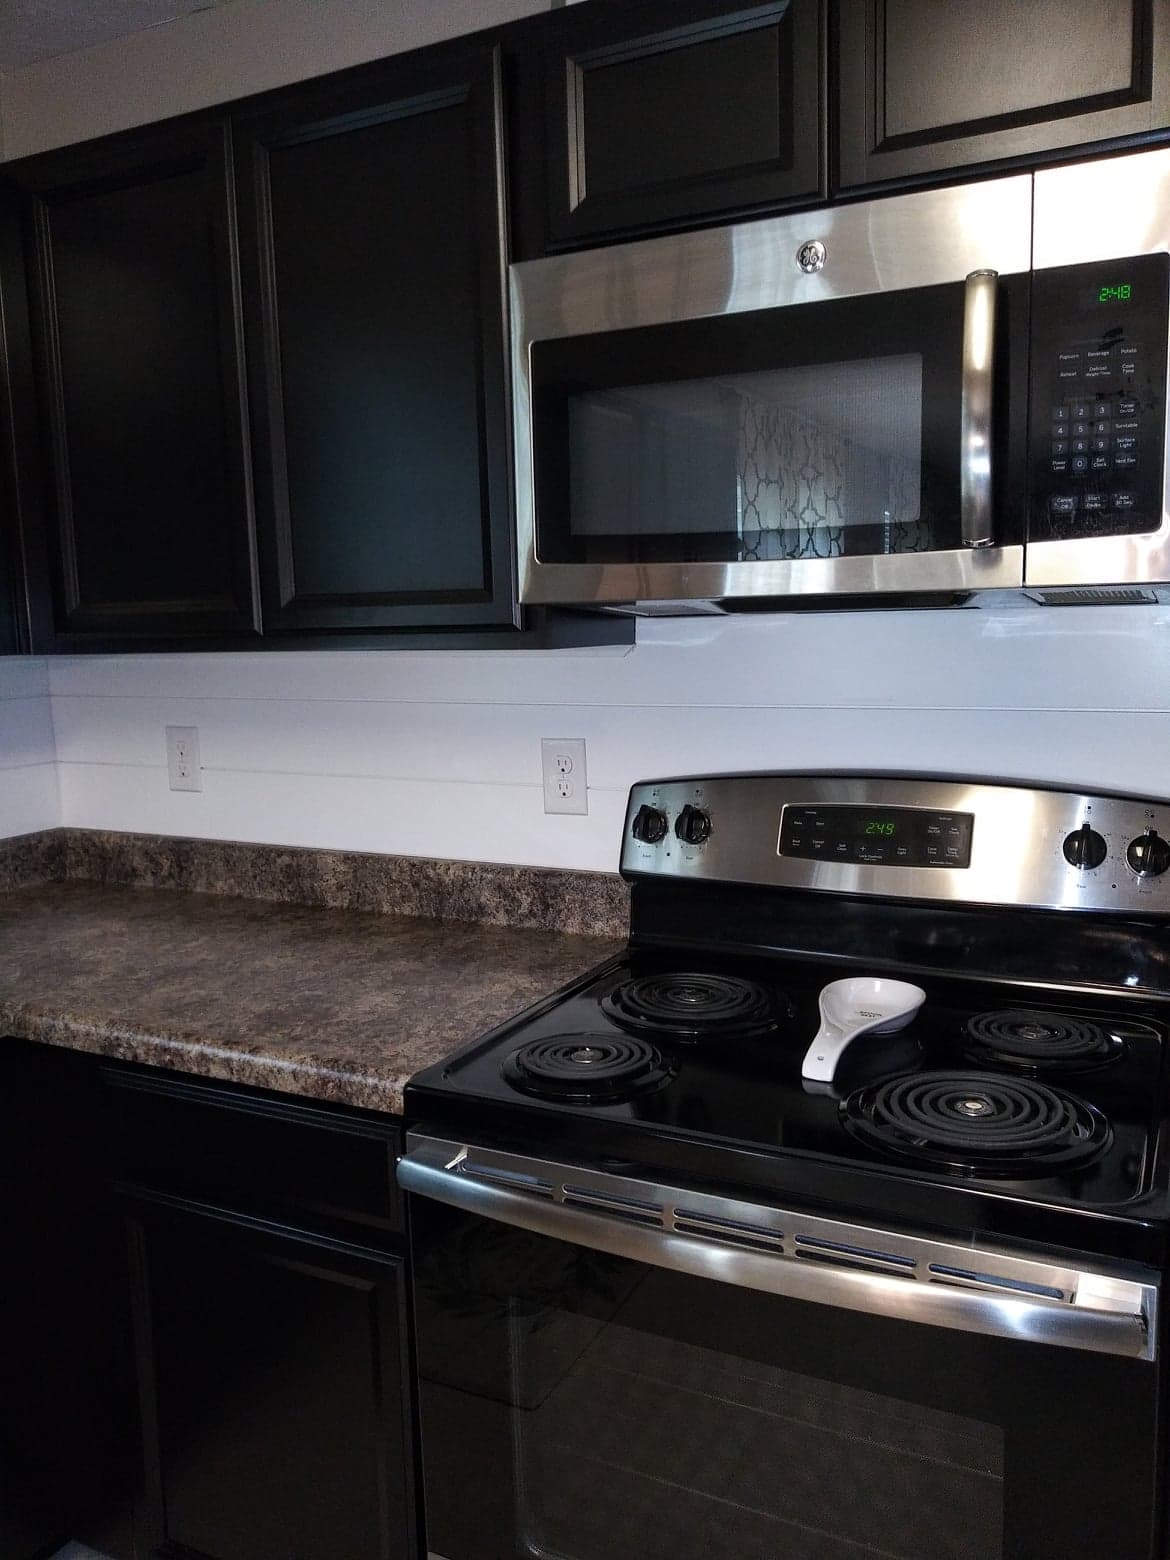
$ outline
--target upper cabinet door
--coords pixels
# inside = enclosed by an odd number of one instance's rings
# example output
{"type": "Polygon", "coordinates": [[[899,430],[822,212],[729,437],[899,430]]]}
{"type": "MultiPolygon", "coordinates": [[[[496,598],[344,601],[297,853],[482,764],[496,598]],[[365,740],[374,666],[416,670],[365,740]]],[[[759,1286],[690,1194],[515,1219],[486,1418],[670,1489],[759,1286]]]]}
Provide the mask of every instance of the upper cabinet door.
{"type": "Polygon", "coordinates": [[[507,626],[516,623],[506,430],[499,101],[495,51],[484,49],[404,61],[327,88],[295,90],[278,106],[237,124],[237,142],[266,631],[507,626]]]}
{"type": "Polygon", "coordinates": [[[886,180],[912,180],[1008,158],[1029,158],[1114,137],[1130,138],[1165,128],[1170,107],[1170,4],[1165,0],[973,0],[962,4],[933,0],[838,0],[839,88],[839,188],[852,189],[886,180]]]}
{"type": "Polygon", "coordinates": [[[547,219],[549,247],[562,247],[606,236],[708,220],[822,197],[824,132],[820,0],[786,0],[734,10],[703,0],[638,0],[630,5],[589,5],[565,12],[560,27],[552,23],[543,58],[547,128],[547,219]]]}
{"type": "Polygon", "coordinates": [[[34,160],[12,170],[21,197],[43,459],[20,454],[28,513],[44,515],[56,637],[63,648],[96,637],[175,639],[247,634],[257,628],[242,355],[235,263],[230,151],[226,127],[204,121],[34,160]]]}

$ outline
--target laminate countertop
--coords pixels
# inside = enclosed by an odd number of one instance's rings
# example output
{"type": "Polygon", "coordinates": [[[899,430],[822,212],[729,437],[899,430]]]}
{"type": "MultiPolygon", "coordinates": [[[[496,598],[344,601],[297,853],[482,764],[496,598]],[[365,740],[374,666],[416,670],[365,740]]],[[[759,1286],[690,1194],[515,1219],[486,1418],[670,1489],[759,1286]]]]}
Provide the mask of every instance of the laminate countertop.
{"type": "Polygon", "coordinates": [[[622,944],[612,937],[253,900],[162,889],[57,882],[0,893],[0,1034],[359,1107],[401,1113],[404,1082],[614,953],[622,944]]]}

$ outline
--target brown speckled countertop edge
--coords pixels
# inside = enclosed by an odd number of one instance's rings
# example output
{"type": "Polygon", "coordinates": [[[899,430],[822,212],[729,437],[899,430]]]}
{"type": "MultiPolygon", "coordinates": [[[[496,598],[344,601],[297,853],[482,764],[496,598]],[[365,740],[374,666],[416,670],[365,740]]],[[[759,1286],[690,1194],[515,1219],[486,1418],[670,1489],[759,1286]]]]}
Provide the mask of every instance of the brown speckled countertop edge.
{"type": "Polygon", "coordinates": [[[0,840],[0,891],[60,881],[97,883],[104,886],[162,888],[282,903],[603,936],[625,938],[629,919],[629,889],[616,873],[472,862],[85,829],[67,827],[0,840]]]}
{"type": "Polygon", "coordinates": [[[394,1079],[371,1076],[340,1067],[327,1067],[316,1061],[284,1059],[260,1052],[235,1050],[195,1036],[164,1036],[131,1026],[0,1003],[0,1034],[117,1061],[155,1067],[172,1072],[268,1090],[320,1102],[335,1103],[399,1116],[403,1115],[403,1090],[410,1074],[394,1079]]]}

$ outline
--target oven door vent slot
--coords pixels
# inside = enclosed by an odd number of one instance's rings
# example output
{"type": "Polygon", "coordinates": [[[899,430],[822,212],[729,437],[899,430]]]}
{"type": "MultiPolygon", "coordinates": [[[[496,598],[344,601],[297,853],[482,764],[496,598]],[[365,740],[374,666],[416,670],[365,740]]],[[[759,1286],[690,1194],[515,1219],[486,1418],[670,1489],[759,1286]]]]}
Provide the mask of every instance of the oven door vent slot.
{"type": "Polygon", "coordinates": [[[661,1204],[652,1201],[630,1198],[598,1189],[565,1183],[562,1187],[562,1199],[565,1204],[585,1207],[603,1211],[609,1216],[661,1228],[663,1224],[665,1211],[661,1204]]]}
{"type": "Polygon", "coordinates": [[[737,1220],[678,1206],[673,1211],[674,1229],[679,1233],[692,1235],[758,1250],[764,1250],[777,1255],[784,1255],[783,1231],[745,1221],[737,1220]]]}
{"type": "Polygon", "coordinates": [[[519,1192],[525,1192],[551,1200],[554,1195],[554,1187],[552,1182],[532,1174],[486,1166],[464,1158],[455,1167],[460,1175],[519,1192]]]}
{"type": "Polygon", "coordinates": [[[799,1234],[795,1237],[797,1249],[795,1254],[801,1258],[831,1262],[839,1260],[849,1265],[879,1270],[893,1270],[897,1276],[913,1276],[918,1264],[914,1257],[806,1235],[799,1234]]]}
{"type": "Polygon", "coordinates": [[[993,1288],[1068,1303],[1071,1297],[1062,1289],[1041,1284],[994,1274],[931,1263],[929,1267],[930,1280],[938,1282],[951,1282],[963,1286],[971,1285],[983,1289],[993,1288]]]}

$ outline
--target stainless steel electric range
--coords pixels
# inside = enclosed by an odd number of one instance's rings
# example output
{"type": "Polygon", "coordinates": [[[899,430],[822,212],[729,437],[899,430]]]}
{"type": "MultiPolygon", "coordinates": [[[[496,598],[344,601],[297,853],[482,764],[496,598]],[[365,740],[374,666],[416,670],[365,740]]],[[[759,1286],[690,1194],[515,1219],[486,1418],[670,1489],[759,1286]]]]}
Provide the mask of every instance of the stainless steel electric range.
{"type": "Polygon", "coordinates": [[[1168,1554],[1162,1286],[1170,1252],[1165,1058],[1170,1004],[1170,803],[947,778],[774,774],[641,783],[631,793],[620,862],[632,886],[631,938],[623,954],[407,1086],[408,1150],[398,1169],[409,1200],[428,1547],[440,1560],[713,1560],[1070,1560],[1161,1560],[1168,1554]]]}

